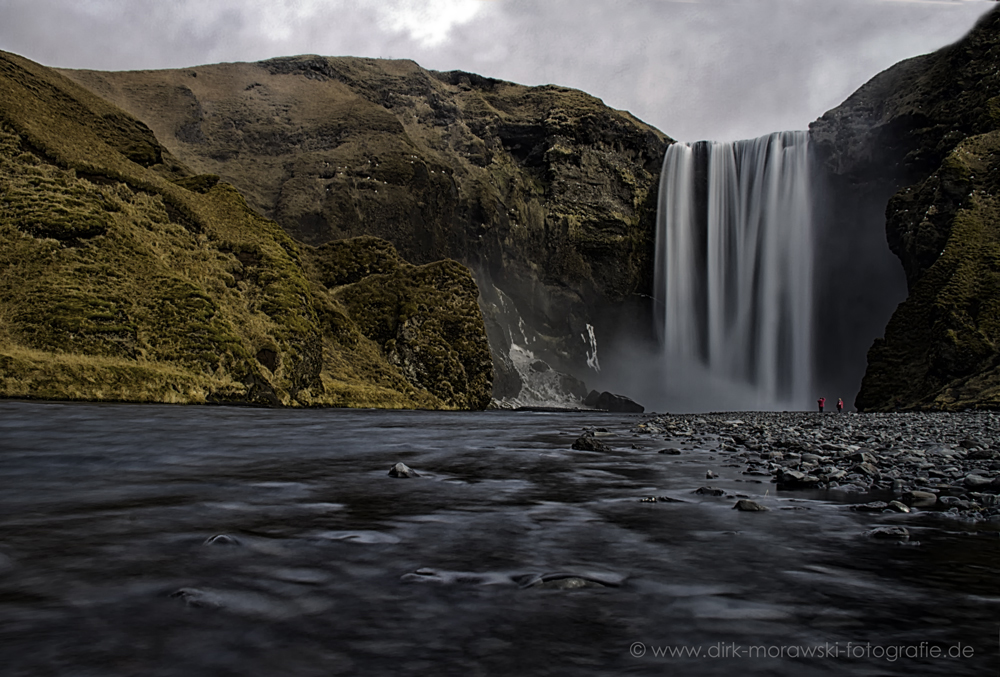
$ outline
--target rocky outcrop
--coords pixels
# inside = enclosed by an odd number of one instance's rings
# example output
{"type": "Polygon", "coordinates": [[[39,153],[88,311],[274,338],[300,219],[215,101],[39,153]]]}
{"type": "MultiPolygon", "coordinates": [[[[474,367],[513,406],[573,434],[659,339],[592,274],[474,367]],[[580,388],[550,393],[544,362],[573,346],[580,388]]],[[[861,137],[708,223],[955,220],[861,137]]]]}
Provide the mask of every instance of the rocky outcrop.
{"type": "Polygon", "coordinates": [[[497,398],[524,396],[522,392],[546,392],[548,385],[528,385],[511,350],[521,351],[528,363],[541,359],[558,371],[582,380],[597,374],[596,344],[604,345],[617,323],[615,309],[651,287],[656,188],[663,152],[669,141],[662,133],[582,92],[554,86],[527,87],[460,72],[432,73],[409,61],[304,56],[247,64],[226,64],[178,70],[117,73],[65,71],[66,75],[119,105],[147,123],[169,151],[201,173],[219,175],[241,190],[258,213],[275,220],[297,240],[317,246],[351,236],[374,235],[392,243],[406,259],[422,264],[449,257],[473,269],[482,292],[480,302],[492,346],[497,398]]]}
{"type": "Polygon", "coordinates": [[[986,15],[965,39],[937,52],[904,62],[875,77],[840,107],[828,113],[810,127],[816,149],[841,199],[852,199],[850,190],[876,204],[883,198],[887,203],[885,232],[889,247],[903,265],[907,297],[893,314],[883,337],[875,341],[868,354],[868,368],[855,404],[860,410],[995,408],[1000,404],[1000,315],[997,241],[1000,236],[996,155],[1000,123],[1000,10],[986,15]]]}
{"type": "Polygon", "coordinates": [[[370,239],[338,243],[352,255],[296,243],[281,227],[251,210],[240,193],[216,175],[194,174],[165,148],[145,125],[63,76],[20,57],[0,52],[0,397],[94,400],[448,408],[484,408],[490,399],[492,370],[472,272],[451,260],[411,266],[387,242],[370,239]]]}

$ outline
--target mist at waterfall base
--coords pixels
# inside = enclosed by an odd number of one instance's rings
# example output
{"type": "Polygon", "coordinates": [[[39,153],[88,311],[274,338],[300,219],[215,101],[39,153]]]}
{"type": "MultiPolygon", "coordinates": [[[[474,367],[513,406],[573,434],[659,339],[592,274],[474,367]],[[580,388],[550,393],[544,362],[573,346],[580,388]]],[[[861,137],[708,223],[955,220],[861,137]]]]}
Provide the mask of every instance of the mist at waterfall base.
{"type": "Polygon", "coordinates": [[[845,194],[834,195],[810,151],[808,132],[780,132],[745,141],[674,143],[664,157],[658,204],[652,331],[644,338],[634,329],[620,331],[601,357],[606,369],[603,385],[639,401],[652,411],[688,412],[754,410],[813,410],[818,397],[843,398],[849,410],[860,387],[868,347],[882,332],[894,308],[906,293],[898,283],[900,267],[885,244],[883,206],[876,200],[863,211],[854,203],[850,223],[843,223],[845,194]]]}

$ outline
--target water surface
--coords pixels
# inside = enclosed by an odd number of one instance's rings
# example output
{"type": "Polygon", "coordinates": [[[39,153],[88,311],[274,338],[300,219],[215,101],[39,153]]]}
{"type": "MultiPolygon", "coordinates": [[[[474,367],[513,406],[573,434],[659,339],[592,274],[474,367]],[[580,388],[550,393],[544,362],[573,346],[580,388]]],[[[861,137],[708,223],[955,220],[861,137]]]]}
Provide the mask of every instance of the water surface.
{"type": "Polygon", "coordinates": [[[982,675],[1000,672],[1000,539],[996,525],[972,526],[935,516],[861,515],[834,501],[777,494],[764,477],[746,475],[732,454],[686,448],[679,457],[657,454],[664,442],[632,432],[642,418],[623,415],[513,412],[453,413],[330,410],[284,411],[233,408],[0,402],[0,675],[150,675],[513,675],[655,675],[982,675]],[[575,452],[570,446],[585,427],[605,427],[612,453],[575,452]],[[861,534],[875,524],[905,524],[914,536],[907,544],[869,540],[861,534]],[[761,514],[733,511],[736,495],[750,496],[772,509],[761,514]],[[423,475],[416,479],[390,479],[386,471],[400,460],[423,475]],[[966,652],[961,658],[928,657],[930,646],[966,652]],[[708,483],[729,493],[717,498],[691,493],[708,483]],[[646,496],[671,497],[679,502],[641,503],[646,496]],[[722,476],[707,482],[709,468],[722,476]]]}

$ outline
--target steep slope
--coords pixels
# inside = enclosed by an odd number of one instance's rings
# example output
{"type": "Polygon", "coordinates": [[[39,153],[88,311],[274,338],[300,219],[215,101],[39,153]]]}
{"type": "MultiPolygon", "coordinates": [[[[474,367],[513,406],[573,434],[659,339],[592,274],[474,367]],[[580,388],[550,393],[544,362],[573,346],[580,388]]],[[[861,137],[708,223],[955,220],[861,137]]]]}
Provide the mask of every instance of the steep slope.
{"type": "Polygon", "coordinates": [[[496,396],[518,396],[523,377],[515,373],[512,358],[541,359],[581,377],[596,377],[596,350],[617,327],[623,300],[637,302],[628,311],[644,307],[637,294],[650,288],[657,184],[663,152],[669,140],[658,131],[582,92],[553,86],[526,87],[461,72],[432,73],[409,61],[304,56],[247,64],[224,64],[177,70],[112,73],[77,71],[62,72],[142,119],[171,152],[199,172],[219,174],[242,191],[258,213],[274,219],[297,240],[317,245],[349,236],[374,235],[392,242],[407,259],[422,263],[450,256],[473,268],[479,281],[497,374],[496,396]]]}
{"type": "Polygon", "coordinates": [[[911,409],[947,409],[1000,406],[1000,349],[997,240],[1000,234],[997,206],[997,132],[1000,128],[1000,10],[992,10],[964,40],[932,54],[903,62],[874,78],[838,108],[826,114],[810,128],[828,171],[842,182],[841,200],[851,200],[854,194],[896,192],[885,211],[887,244],[903,265],[908,296],[892,316],[883,339],[877,340],[868,353],[868,369],[855,405],[862,410],[911,409]]]}
{"type": "Polygon", "coordinates": [[[341,246],[366,251],[376,246],[393,259],[390,268],[333,280],[329,252],[298,245],[278,225],[256,214],[233,187],[210,175],[194,175],[165,149],[145,125],[58,73],[16,56],[0,52],[0,396],[163,402],[241,402],[258,404],[481,408],[488,403],[492,370],[474,281],[468,270],[448,261],[417,267],[402,262],[387,243],[349,240],[341,246]]]}

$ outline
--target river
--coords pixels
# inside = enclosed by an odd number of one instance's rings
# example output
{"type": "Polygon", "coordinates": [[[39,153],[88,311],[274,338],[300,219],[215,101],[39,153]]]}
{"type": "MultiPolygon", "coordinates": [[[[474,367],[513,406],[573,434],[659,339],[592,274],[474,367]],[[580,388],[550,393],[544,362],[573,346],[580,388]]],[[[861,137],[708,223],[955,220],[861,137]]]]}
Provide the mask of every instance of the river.
{"type": "Polygon", "coordinates": [[[781,493],[711,449],[687,449],[680,456],[657,454],[663,442],[634,432],[643,417],[600,413],[498,412],[461,413],[330,410],[289,411],[220,407],[0,402],[0,675],[950,675],[1000,675],[1000,525],[975,525],[934,515],[866,515],[850,511],[842,499],[781,493]],[[904,519],[914,537],[904,544],[864,538],[867,528],[904,519]],[[606,427],[610,453],[575,451],[570,446],[585,428],[606,427]],[[728,497],[694,495],[711,469],[728,497]],[[736,495],[746,495],[772,508],[760,513],[732,510],[736,495]],[[396,479],[386,474],[399,461],[419,472],[420,478],[396,479]],[[647,495],[677,499],[642,503],[647,495]]]}

